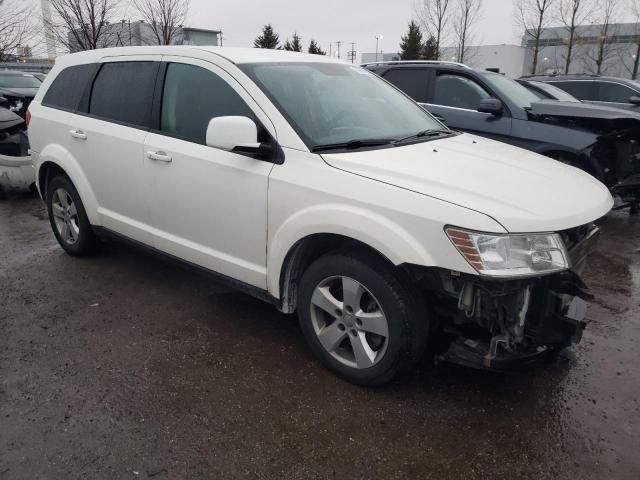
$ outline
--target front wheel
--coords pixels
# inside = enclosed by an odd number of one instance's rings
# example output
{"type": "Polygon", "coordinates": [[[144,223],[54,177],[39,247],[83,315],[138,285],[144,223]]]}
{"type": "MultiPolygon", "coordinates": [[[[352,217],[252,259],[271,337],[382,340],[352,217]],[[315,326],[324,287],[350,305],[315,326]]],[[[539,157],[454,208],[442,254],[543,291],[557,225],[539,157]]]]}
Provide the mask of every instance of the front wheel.
{"type": "Polygon", "coordinates": [[[425,308],[421,298],[392,265],[377,257],[358,251],[326,255],[315,261],[303,274],[300,284],[298,302],[298,315],[302,331],[309,345],[325,366],[352,383],[369,386],[377,386],[389,382],[401,371],[416,362],[421,355],[427,340],[428,322],[425,308]]]}

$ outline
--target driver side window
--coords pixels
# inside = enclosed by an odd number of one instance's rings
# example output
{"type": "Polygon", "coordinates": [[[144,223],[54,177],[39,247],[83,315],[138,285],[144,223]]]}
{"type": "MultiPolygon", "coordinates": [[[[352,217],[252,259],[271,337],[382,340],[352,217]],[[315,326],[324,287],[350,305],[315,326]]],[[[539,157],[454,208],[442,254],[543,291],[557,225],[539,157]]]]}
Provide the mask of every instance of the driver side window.
{"type": "Polygon", "coordinates": [[[474,81],[468,78],[462,76],[451,74],[440,74],[436,78],[433,104],[438,105],[474,110],[478,108],[481,101],[492,97],[484,88],[474,81]]]}
{"type": "Polygon", "coordinates": [[[255,116],[249,107],[227,82],[209,70],[193,65],[178,63],[170,63],[167,68],[162,99],[161,118],[161,131],[183,139],[205,145],[207,127],[212,118],[224,116],[247,116],[257,123],[255,116]]]}

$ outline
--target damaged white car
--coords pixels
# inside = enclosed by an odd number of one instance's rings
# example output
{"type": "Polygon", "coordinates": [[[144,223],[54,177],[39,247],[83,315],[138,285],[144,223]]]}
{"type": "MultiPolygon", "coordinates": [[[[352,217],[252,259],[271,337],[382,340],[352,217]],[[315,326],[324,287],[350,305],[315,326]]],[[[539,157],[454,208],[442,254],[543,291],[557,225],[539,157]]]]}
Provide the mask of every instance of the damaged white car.
{"type": "Polygon", "coordinates": [[[579,276],[599,234],[593,222],[609,212],[614,202],[606,186],[583,171],[521,149],[450,130],[396,88],[370,72],[328,57],[258,49],[198,47],[140,47],[97,50],[61,57],[31,105],[30,139],[40,193],[47,206],[52,229],[62,248],[74,256],[91,253],[100,235],[115,235],[207,271],[273,304],[283,312],[298,314],[301,329],[312,350],[327,367],[352,382],[365,385],[382,385],[416,362],[426,350],[444,360],[480,368],[505,368],[536,363],[581,338],[589,293],[579,276]]]}
{"type": "Polygon", "coordinates": [[[0,96],[0,198],[8,191],[15,190],[27,190],[35,183],[35,171],[29,153],[29,144],[24,120],[20,116],[6,108],[3,108],[2,100],[0,96]]]}

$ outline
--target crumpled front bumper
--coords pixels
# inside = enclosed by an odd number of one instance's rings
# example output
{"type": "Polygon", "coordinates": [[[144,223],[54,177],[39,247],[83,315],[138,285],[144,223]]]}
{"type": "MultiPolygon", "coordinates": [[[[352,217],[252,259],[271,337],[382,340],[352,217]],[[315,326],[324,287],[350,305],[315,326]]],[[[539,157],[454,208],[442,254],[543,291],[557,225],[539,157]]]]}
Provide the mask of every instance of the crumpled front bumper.
{"type": "Polygon", "coordinates": [[[587,257],[595,250],[600,234],[599,228],[594,227],[585,238],[570,248],[571,270],[535,280],[532,287],[531,300],[524,327],[526,341],[517,348],[505,348],[500,342],[499,336],[483,340],[459,337],[453,339],[439,360],[474,368],[497,371],[504,371],[532,367],[543,363],[564,348],[580,342],[586,323],[587,301],[593,298],[580,276],[584,269],[587,257]]]}

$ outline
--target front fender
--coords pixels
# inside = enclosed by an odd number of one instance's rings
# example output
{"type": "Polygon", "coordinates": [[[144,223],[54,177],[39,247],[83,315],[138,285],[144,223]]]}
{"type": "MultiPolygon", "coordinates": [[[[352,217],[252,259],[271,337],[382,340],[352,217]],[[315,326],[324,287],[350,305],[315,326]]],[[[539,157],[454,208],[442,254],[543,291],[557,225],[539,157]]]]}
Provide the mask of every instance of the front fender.
{"type": "MultiPolygon", "coordinates": [[[[384,216],[362,208],[338,204],[325,204],[302,209],[283,222],[270,239],[267,262],[268,267],[267,282],[268,291],[278,299],[280,295],[280,275],[287,255],[298,241],[315,234],[336,234],[359,241],[376,250],[394,264],[411,263],[427,266],[436,265],[433,255],[425,248],[424,242],[421,242],[399,224],[384,216]]],[[[461,260],[456,264],[457,270],[469,273],[475,273],[460,255],[454,254],[451,258],[461,260]]]]}
{"type": "Polygon", "coordinates": [[[52,163],[64,170],[74,185],[80,197],[88,218],[92,225],[99,225],[98,214],[97,215],[98,203],[95,194],[91,188],[89,183],[80,166],[76,160],[70,152],[62,146],[54,144],[50,144],[45,146],[38,156],[35,163],[36,173],[36,178],[40,179],[41,168],[48,162],[52,163]]]}

